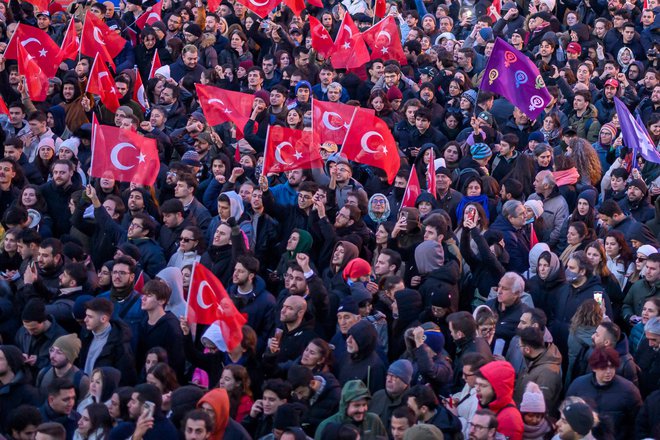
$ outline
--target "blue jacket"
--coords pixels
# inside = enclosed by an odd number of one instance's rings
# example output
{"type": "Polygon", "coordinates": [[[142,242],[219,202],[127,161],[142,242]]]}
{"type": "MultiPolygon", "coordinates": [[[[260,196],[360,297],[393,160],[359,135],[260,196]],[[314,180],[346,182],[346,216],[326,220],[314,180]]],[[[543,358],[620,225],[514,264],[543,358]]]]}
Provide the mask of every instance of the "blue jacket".
{"type": "MultiPolygon", "coordinates": [[[[322,86],[320,83],[312,86],[312,91],[315,98],[324,101],[328,101],[327,90],[325,92],[322,90],[322,86]]],[[[345,103],[350,99],[350,97],[345,87],[342,87],[342,93],[340,98],[340,102],[345,103]]]]}
{"type": "Polygon", "coordinates": [[[265,281],[260,277],[256,275],[252,294],[248,296],[247,301],[242,297],[245,295],[239,295],[237,285],[233,284],[229,287],[228,292],[233,301],[240,312],[247,314],[247,325],[253,328],[258,336],[257,352],[262,353],[266,346],[266,341],[269,335],[273,333],[275,326],[275,316],[276,302],[275,298],[266,288],[265,281]]]}
{"type": "Polygon", "coordinates": [[[152,238],[141,238],[137,239],[129,239],[128,241],[139,248],[141,257],[139,261],[145,271],[150,278],[154,278],[158,272],[159,272],[168,265],[167,264],[162,247],[152,238]]]}
{"type": "Polygon", "coordinates": [[[528,256],[530,248],[529,238],[525,234],[523,229],[516,230],[510,222],[501,214],[491,225],[491,229],[499,231],[503,233],[506,249],[509,254],[510,259],[506,269],[510,271],[514,271],[521,274],[529,268],[529,260],[528,256]]]}
{"type": "Polygon", "coordinates": [[[290,206],[297,205],[297,199],[298,193],[288,182],[284,182],[286,183],[279,184],[271,188],[270,189],[275,200],[278,205],[286,206],[290,206]]]}

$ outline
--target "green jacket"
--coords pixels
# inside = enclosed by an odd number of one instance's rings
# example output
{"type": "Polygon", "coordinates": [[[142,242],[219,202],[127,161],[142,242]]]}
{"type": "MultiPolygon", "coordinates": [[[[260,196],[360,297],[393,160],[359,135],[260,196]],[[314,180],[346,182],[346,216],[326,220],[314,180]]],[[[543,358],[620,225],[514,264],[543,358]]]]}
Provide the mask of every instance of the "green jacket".
{"type": "Polygon", "coordinates": [[[645,301],[649,298],[660,294],[660,280],[656,281],[652,286],[644,278],[634,283],[630,288],[625,298],[622,310],[623,316],[626,321],[633,315],[641,316],[643,305],[645,301]]]}
{"type": "Polygon", "coordinates": [[[371,397],[369,390],[361,380],[352,380],[347,382],[342,389],[341,398],[338,412],[330,417],[324,420],[318,427],[315,434],[315,440],[320,440],[324,430],[330,423],[345,424],[351,424],[360,430],[360,439],[367,440],[375,439],[379,437],[387,437],[387,432],[380,418],[375,414],[367,412],[363,422],[359,424],[354,423],[346,414],[350,402],[366,399],[370,401],[371,397]]]}
{"type": "Polygon", "coordinates": [[[598,141],[599,134],[601,126],[597,118],[598,114],[598,110],[594,106],[590,104],[588,108],[580,118],[575,112],[569,117],[569,126],[574,129],[579,137],[589,140],[589,142],[593,143],[598,141]]]}

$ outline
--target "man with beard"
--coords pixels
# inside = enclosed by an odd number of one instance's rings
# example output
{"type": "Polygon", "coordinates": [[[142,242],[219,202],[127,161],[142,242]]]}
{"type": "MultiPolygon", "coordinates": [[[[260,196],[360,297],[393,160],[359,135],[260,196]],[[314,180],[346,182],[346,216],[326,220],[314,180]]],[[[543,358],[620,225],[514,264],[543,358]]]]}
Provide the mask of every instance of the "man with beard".
{"type": "Polygon", "coordinates": [[[268,349],[264,355],[264,360],[266,364],[275,362],[279,363],[294,360],[300,356],[309,342],[316,337],[313,328],[314,322],[312,317],[307,314],[307,302],[301,296],[293,295],[287,298],[284,302],[281,309],[279,318],[284,330],[280,332],[281,329],[275,329],[275,333],[272,337],[268,339],[268,349]]]}
{"type": "Polygon", "coordinates": [[[472,418],[469,422],[469,440],[494,440],[498,438],[498,429],[499,425],[495,413],[487,409],[478,409],[472,418]]]}
{"type": "Polygon", "coordinates": [[[8,425],[7,432],[12,435],[6,439],[10,440],[34,440],[37,427],[41,422],[42,418],[38,409],[31,405],[22,405],[17,408],[13,409],[9,414],[7,425],[8,425]]]}
{"type": "Polygon", "coordinates": [[[374,235],[361,218],[361,211],[357,206],[346,204],[336,214],[334,225],[331,225],[325,211],[325,205],[321,203],[316,203],[315,206],[317,210],[320,221],[321,234],[327,243],[333,243],[339,240],[346,241],[359,244],[360,255],[366,257],[364,258],[371,261],[371,249],[373,249],[374,235]]]}
{"type": "Polygon", "coordinates": [[[2,122],[2,128],[4,131],[7,138],[14,137],[22,137],[28,133],[30,129],[25,117],[26,118],[25,108],[21,102],[15,102],[9,104],[8,108],[9,112],[8,118],[2,122]]]}
{"type": "Polygon", "coordinates": [[[167,119],[165,123],[165,127],[171,130],[179,129],[187,126],[186,112],[184,104],[180,100],[180,89],[174,84],[168,82],[164,86],[158,98],[158,103],[165,110],[167,119]]]}
{"type": "Polygon", "coordinates": [[[304,428],[308,435],[313,435],[319,425],[327,416],[327,415],[336,411],[340,400],[341,392],[341,388],[339,383],[332,373],[319,372],[315,373],[305,366],[296,364],[289,369],[287,381],[292,385],[292,395],[300,402],[306,405],[307,409],[302,418],[304,428]]]}
{"type": "Polygon", "coordinates": [[[40,189],[46,201],[48,209],[48,215],[53,219],[53,235],[56,237],[69,233],[71,226],[70,220],[71,214],[68,206],[72,193],[83,188],[78,183],[74,184],[72,180],[75,170],[73,163],[68,160],[59,159],[54,162],[51,169],[52,180],[42,185],[40,189]]]}
{"type": "Polygon", "coordinates": [[[495,413],[499,424],[498,432],[512,439],[522,439],[524,427],[522,417],[513,400],[513,391],[514,387],[515,373],[511,365],[505,361],[493,361],[480,368],[476,373],[475,386],[480,407],[489,409],[495,413]]]}
{"type": "Polygon", "coordinates": [[[47,393],[48,387],[55,378],[62,378],[70,380],[74,384],[78,396],[86,396],[89,389],[90,379],[83,371],[74,364],[78,357],[81,347],[81,342],[77,335],[73,333],[61,336],[55,340],[49,351],[50,366],[46,367],[40,371],[36,379],[36,386],[44,396],[47,393]]]}
{"type": "Polygon", "coordinates": [[[59,289],[56,296],[52,298],[46,306],[46,313],[54,317],[56,321],[68,331],[73,332],[77,332],[80,327],[73,317],[73,308],[75,300],[83,293],[83,287],[87,286],[88,276],[86,266],[82,263],[71,262],[64,265],[63,270],[59,276],[59,289]]]}
{"type": "Polygon", "coordinates": [[[60,276],[64,269],[64,257],[62,254],[62,244],[57,238],[47,238],[41,242],[37,251],[36,260],[36,266],[32,265],[27,268],[23,275],[23,285],[19,288],[19,292],[22,298],[28,298],[37,297],[45,299],[49,299],[56,296],[60,287],[60,276]]]}
{"type": "Polygon", "coordinates": [[[594,106],[598,111],[597,116],[601,126],[612,120],[612,118],[615,113],[615,106],[613,98],[617,96],[617,92],[620,84],[618,80],[614,78],[608,78],[605,82],[602,96],[594,102],[594,106]]]}
{"type": "Polygon", "coordinates": [[[625,215],[631,215],[637,222],[645,223],[655,217],[655,210],[654,206],[650,204],[648,197],[648,188],[645,182],[641,178],[631,180],[628,184],[626,197],[618,202],[625,215]]]}
{"type": "Polygon", "coordinates": [[[488,361],[492,360],[492,354],[489,345],[482,337],[477,335],[477,325],[475,319],[470,312],[463,311],[451,313],[447,318],[450,333],[455,343],[457,348],[453,366],[454,370],[454,378],[453,382],[455,386],[453,391],[458,392],[462,389],[465,383],[462,377],[463,369],[463,356],[468,353],[479,353],[488,361]]]}
{"type": "Polygon", "coordinates": [[[184,213],[186,218],[195,219],[196,225],[205,233],[211,221],[211,216],[208,210],[199,200],[194,197],[195,191],[198,185],[198,182],[194,175],[189,173],[181,173],[177,175],[177,183],[175,187],[175,197],[180,200],[184,208],[184,213]]]}
{"type": "Polygon", "coordinates": [[[438,428],[448,438],[452,438],[461,432],[461,424],[458,418],[441,405],[432,388],[425,385],[419,384],[411,388],[407,395],[407,406],[415,413],[418,424],[429,424],[438,428]]]}
{"type": "Polygon", "coordinates": [[[297,191],[301,182],[308,180],[309,175],[303,169],[295,169],[285,173],[287,180],[286,182],[274,186],[270,189],[274,198],[276,203],[285,206],[296,205],[298,196],[297,191]]]}
{"type": "Polygon", "coordinates": [[[0,212],[5,213],[14,203],[18,198],[21,191],[14,185],[13,180],[15,178],[17,169],[17,163],[12,158],[5,157],[0,160],[0,212]]]}
{"type": "Polygon", "coordinates": [[[310,260],[308,255],[300,253],[296,256],[296,261],[290,261],[287,265],[285,277],[285,289],[281,291],[278,297],[278,310],[282,309],[284,301],[291,296],[298,296],[304,299],[307,303],[307,311],[314,318],[315,326],[315,332],[321,335],[325,335],[325,322],[327,318],[329,303],[327,290],[320,277],[316,275],[310,265],[310,260]]]}

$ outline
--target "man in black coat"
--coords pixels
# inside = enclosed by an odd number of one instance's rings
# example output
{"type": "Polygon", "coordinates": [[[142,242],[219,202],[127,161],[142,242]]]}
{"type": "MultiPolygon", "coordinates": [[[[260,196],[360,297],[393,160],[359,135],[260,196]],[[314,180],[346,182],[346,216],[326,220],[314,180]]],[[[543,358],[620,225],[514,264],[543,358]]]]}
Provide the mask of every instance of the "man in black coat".
{"type": "Polygon", "coordinates": [[[16,137],[11,137],[4,142],[4,153],[5,157],[11,158],[20,166],[27,181],[31,184],[40,185],[44,183],[43,177],[34,164],[29,162],[27,157],[23,152],[24,145],[21,139],[16,137]]]}
{"type": "Polygon", "coordinates": [[[280,319],[283,329],[275,329],[275,333],[268,341],[268,349],[265,354],[265,358],[276,358],[277,362],[281,362],[292,361],[301,356],[309,342],[317,336],[313,331],[314,321],[311,315],[307,313],[307,303],[302,296],[294,295],[290,295],[283,303],[280,313],[280,319]]]}
{"type": "Polygon", "coordinates": [[[448,315],[447,320],[451,335],[456,345],[456,354],[453,367],[454,375],[454,385],[453,392],[457,392],[461,391],[465,383],[462,376],[463,368],[463,356],[468,353],[481,353],[487,361],[493,360],[491,350],[487,342],[481,337],[477,335],[477,325],[475,320],[471,313],[464,311],[459,311],[448,315]]]}
{"type": "Polygon", "coordinates": [[[164,251],[166,260],[168,260],[177,250],[181,232],[188,226],[193,224],[194,219],[191,221],[192,216],[186,216],[183,204],[179,199],[170,199],[161,204],[161,213],[163,217],[163,225],[160,229],[159,233],[158,242],[161,247],[164,251]]]}
{"type": "Polygon", "coordinates": [[[38,405],[39,400],[37,390],[30,384],[30,375],[26,371],[22,353],[18,348],[12,345],[0,345],[0,365],[3,365],[0,369],[0,431],[4,432],[8,432],[8,426],[9,416],[13,410],[21,405],[38,405]]]}
{"type": "Polygon", "coordinates": [[[335,377],[330,373],[319,373],[315,375],[310,369],[301,365],[293,365],[288,372],[288,381],[291,385],[293,389],[293,393],[298,400],[307,406],[307,410],[302,418],[303,428],[309,436],[313,436],[319,424],[327,418],[328,414],[332,414],[336,412],[339,406],[341,395],[341,388],[339,383],[335,377]]]}
{"type": "Polygon", "coordinates": [[[521,276],[514,272],[507,272],[500,280],[497,287],[497,297],[488,301],[487,305],[500,316],[495,329],[495,340],[502,339],[505,343],[505,347],[500,354],[506,353],[506,349],[512,338],[516,335],[516,331],[522,315],[525,310],[521,297],[524,292],[525,282],[521,276]]]}
{"type": "Polygon", "coordinates": [[[68,233],[71,227],[71,214],[69,208],[69,201],[73,193],[83,188],[79,185],[72,182],[73,175],[76,171],[72,162],[60,159],[53,162],[51,174],[53,179],[44,184],[39,188],[47,203],[48,213],[53,220],[53,235],[57,237],[62,235],[68,233]]]}

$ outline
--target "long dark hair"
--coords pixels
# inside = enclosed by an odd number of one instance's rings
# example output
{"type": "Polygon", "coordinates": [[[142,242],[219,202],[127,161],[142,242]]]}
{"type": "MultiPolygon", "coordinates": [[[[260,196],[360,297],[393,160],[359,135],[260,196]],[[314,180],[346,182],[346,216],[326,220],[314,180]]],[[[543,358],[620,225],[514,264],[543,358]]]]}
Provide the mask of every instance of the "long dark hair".
{"type": "Polygon", "coordinates": [[[106,439],[109,432],[112,427],[112,419],[107,407],[104,403],[93,403],[86,407],[91,423],[91,427],[86,437],[87,439],[99,429],[102,429],[103,433],[102,435],[97,437],[98,440],[106,439]]]}

